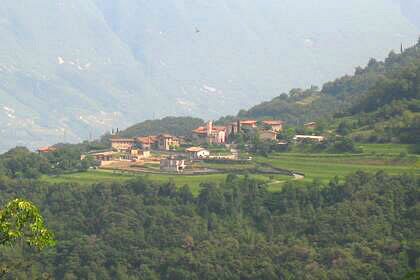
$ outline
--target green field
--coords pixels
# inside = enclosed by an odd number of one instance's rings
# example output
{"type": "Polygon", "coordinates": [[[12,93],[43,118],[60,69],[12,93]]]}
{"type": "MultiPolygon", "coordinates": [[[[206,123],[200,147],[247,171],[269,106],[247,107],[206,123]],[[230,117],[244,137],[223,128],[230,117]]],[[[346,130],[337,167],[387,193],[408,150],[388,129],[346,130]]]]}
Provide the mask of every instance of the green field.
{"type": "MultiPolygon", "coordinates": [[[[102,182],[120,182],[140,177],[146,177],[156,183],[163,183],[173,181],[178,186],[189,185],[195,195],[197,194],[201,183],[208,182],[213,182],[220,183],[226,179],[227,174],[217,174],[205,175],[185,176],[173,175],[143,174],[124,172],[118,172],[99,170],[85,172],[75,173],[57,176],[43,176],[41,180],[51,183],[63,183],[68,182],[84,184],[92,184],[102,182]]],[[[261,180],[267,183],[270,191],[277,191],[285,181],[293,179],[292,177],[277,175],[273,175],[271,178],[267,175],[250,175],[251,178],[261,180]]]]}
{"type": "Polygon", "coordinates": [[[267,158],[259,157],[256,160],[260,162],[267,162],[272,163],[274,167],[283,168],[298,172],[304,173],[306,179],[302,180],[307,182],[318,178],[325,182],[329,181],[332,177],[337,176],[342,179],[349,174],[360,170],[373,173],[382,170],[391,175],[395,175],[405,173],[410,173],[420,176],[420,170],[419,166],[420,160],[420,156],[410,155],[400,158],[399,155],[402,151],[408,152],[408,145],[374,144],[367,144],[363,145],[364,150],[364,154],[312,154],[290,153],[280,153],[274,154],[267,158]],[[375,154],[371,153],[375,150],[375,154]]]}
{"type": "Polygon", "coordinates": [[[409,151],[410,145],[404,144],[359,144],[356,146],[362,148],[364,153],[389,154],[387,155],[397,155],[403,152],[408,153],[409,153],[409,151]]]}
{"type": "MultiPolygon", "coordinates": [[[[297,172],[304,173],[305,177],[301,182],[310,182],[315,179],[318,178],[325,182],[337,175],[342,180],[346,175],[360,170],[373,173],[382,170],[386,171],[388,174],[395,175],[403,173],[409,173],[420,176],[420,156],[412,155],[408,154],[403,157],[400,156],[401,152],[409,153],[408,145],[388,144],[360,144],[363,148],[364,154],[329,154],[277,153],[273,154],[268,157],[256,157],[253,159],[257,162],[271,163],[274,167],[286,169],[297,172]]],[[[152,174],[146,174],[105,170],[95,170],[93,171],[56,176],[43,176],[42,180],[52,183],[74,182],[84,184],[89,184],[101,182],[110,182],[123,181],[139,177],[146,177],[155,182],[162,183],[172,181],[178,186],[189,185],[193,193],[197,195],[201,183],[206,182],[214,182],[219,183],[226,179],[227,174],[215,174],[190,176],[182,175],[152,174]]],[[[288,181],[294,179],[292,177],[277,175],[251,175],[251,177],[266,182],[270,191],[276,191],[280,190],[283,184],[288,181]]],[[[255,162],[242,165],[215,164],[217,163],[203,164],[204,167],[212,168],[225,169],[226,173],[233,169],[239,169],[255,167],[255,162]]]]}

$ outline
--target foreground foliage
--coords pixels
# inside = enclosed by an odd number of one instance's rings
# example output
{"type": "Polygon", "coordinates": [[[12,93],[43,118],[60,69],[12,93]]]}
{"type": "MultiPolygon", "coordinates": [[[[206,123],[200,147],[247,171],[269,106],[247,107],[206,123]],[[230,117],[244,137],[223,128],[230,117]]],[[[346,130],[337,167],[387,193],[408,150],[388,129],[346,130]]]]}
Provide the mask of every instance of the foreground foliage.
{"type": "Polygon", "coordinates": [[[31,203],[31,202],[20,199],[14,199],[7,204],[3,209],[0,209],[0,245],[13,245],[17,240],[22,239],[31,247],[41,249],[47,246],[53,246],[55,243],[53,234],[45,227],[42,216],[40,214],[38,208],[31,203]]]}

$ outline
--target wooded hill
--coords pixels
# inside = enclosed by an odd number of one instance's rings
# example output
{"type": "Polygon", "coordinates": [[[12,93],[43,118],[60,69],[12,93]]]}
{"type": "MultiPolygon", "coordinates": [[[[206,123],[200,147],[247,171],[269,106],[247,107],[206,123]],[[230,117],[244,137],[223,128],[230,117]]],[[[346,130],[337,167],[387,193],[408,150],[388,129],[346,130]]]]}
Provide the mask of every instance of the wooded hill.
{"type": "Polygon", "coordinates": [[[262,103],[247,110],[241,110],[235,117],[231,116],[221,118],[219,122],[225,122],[240,118],[273,119],[279,119],[286,120],[289,125],[298,125],[308,121],[321,120],[327,121],[333,129],[342,123],[349,128],[348,134],[352,133],[356,140],[363,141],[367,140],[384,142],[397,141],[405,143],[416,143],[420,142],[419,116],[420,112],[420,39],[417,44],[399,53],[391,52],[384,62],[371,59],[365,68],[358,67],[353,75],[345,76],[323,85],[322,90],[315,87],[306,90],[294,89],[287,94],[282,94],[270,101],[262,103]]]}
{"type": "MultiPolygon", "coordinates": [[[[367,95],[372,95],[372,90],[376,85],[376,91],[381,91],[380,84],[386,80],[406,76],[408,72],[415,76],[420,59],[420,40],[416,45],[405,50],[400,55],[392,51],[383,63],[372,58],[365,68],[360,67],[356,68],[354,75],[347,75],[330,82],[325,83],[321,89],[314,86],[306,90],[300,89],[293,89],[287,94],[284,93],[273,99],[255,106],[248,110],[241,110],[236,117],[241,118],[272,118],[281,119],[292,122],[297,121],[301,122],[306,121],[323,118],[332,118],[334,114],[347,112],[351,108],[356,108],[356,104],[368,102],[367,95]]],[[[398,99],[407,98],[418,98],[415,94],[405,95],[400,92],[393,92],[389,91],[384,91],[381,96],[393,96],[398,99]]],[[[384,98],[378,106],[382,106],[388,103],[393,98],[389,99],[384,98]]],[[[358,106],[359,112],[365,108],[358,106]]],[[[415,90],[415,84],[414,87],[410,90],[415,90]]]]}
{"type": "Polygon", "coordinates": [[[7,279],[143,279],[147,280],[246,279],[327,279],[331,280],[360,279],[400,279],[408,272],[418,267],[420,260],[419,230],[420,180],[406,175],[391,177],[381,172],[373,175],[357,172],[340,183],[334,178],[327,186],[317,181],[304,187],[289,182],[279,193],[268,193],[265,185],[246,177],[231,175],[220,185],[204,183],[198,197],[194,197],[188,187],[177,188],[172,183],[158,184],[142,179],[122,183],[86,185],[68,184],[50,185],[31,180],[18,180],[0,176],[1,204],[15,197],[27,198],[40,206],[48,228],[56,234],[57,246],[39,253],[20,245],[10,248],[2,248],[0,255],[3,264],[11,270],[7,279]]]}
{"type": "Polygon", "coordinates": [[[166,133],[176,136],[187,136],[191,135],[193,129],[203,125],[204,121],[202,119],[190,117],[166,117],[162,119],[152,120],[148,120],[134,125],[120,132],[119,135],[123,137],[130,137],[141,136],[156,135],[166,133]]]}

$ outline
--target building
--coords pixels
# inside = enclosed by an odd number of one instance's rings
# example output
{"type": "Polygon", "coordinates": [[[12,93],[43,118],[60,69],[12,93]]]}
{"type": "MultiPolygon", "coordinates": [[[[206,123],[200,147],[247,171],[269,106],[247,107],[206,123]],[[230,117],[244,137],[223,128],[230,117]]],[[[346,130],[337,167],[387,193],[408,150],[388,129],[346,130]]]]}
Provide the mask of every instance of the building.
{"type": "Polygon", "coordinates": [[[167,158],[169,159],[161,159],[160,162],[160,170],[164,171],[173,172],[179,172],[177,173],[183,172],[186,166],[185,165],[185,161],[183,160],[179,160],[171,158],[167,158]]]}
{"type": "Polygon", "coordinates": [[[54,152],[57,150],[55,147],[50,146],[48,147],[42,147],[37,150],[38,154],[44,154],[54,152]]]}
{"type": "Polygon", "coordinates": [[[86,158],[86,156],[92,157],[94,160],[101,161],[109,161],[113,160],[114,152],[110,151],[108,151],[104,152],[92,153],[81,157],[86,158]]]}
{"type": "Polygon", "coordinates": [[[226,127],[222,126],[214,126],[212,121],[209,121],[206,126],[204,126],[197,128],[192,131],[194,140],[195,140],[201,143],[220,144],[224,144],[226,141],[226,127]]]}
{"type": "Polygon", "coordinates": [[[317,126],[316,122],[310,122],[305,124],[304,123],[304,127],[308,129],[315,129],[317,126]]]}
{"type": "Polygon", "coordinates": [[[127,139],[121,138],[111,138],[111,142],[112,150],[120,152],[123,151],[129,151],[133,147],[135,142],[133,138],[125,138],[127,139]]]}
{"type": "Polygon", "coordinates": [[[136,138],[136,142],[139,147],[144,150],[150,150],[155,146],[158,141],[158,137],[156,136],[141,136],[136,138]]]}
{"type": "Polygon", "coordinates": [[[228,133],[231,134],[236,134],[241,129],[252,129],[257,127],[257,121],[255,120],[239,120],[235,122],[234,122],[229,125],[229,129],[228,133]]]}
{"type": "Polygon", "coordinates": [[[139,160],[151,157],[151,153],[150,150],[132,149],[130,152],[130,156],[131,160],[139,160]]]}
{"type": "Polygon", "coordinates": [[[258,135],[260,140],[269,140],[276,141],[277,139],[277,133],[276,131],[268,130],[261,130],[263,131],[259,131],[258,135]]]}
{"type": "Polygon", "coordinates": [[[278,132],[282,131],[283,129],[283,127],[284,121],[278,120],[268,120],[266,121],[262,121],[263,126],[268,127],[273,131],[278,132]]]}
{"type": "Polygon", "coordinates": [[[177,137],[167,134],[162,134],[157,137],[158,148],[161,150],[172,150],[178,148],[180,145],[180,141],[177,137]]]}
{"type": "Polygon", "coordinates": [[[324,137],[322,136],[303,135],[296,135],[293,139],[296,141],[307,141],[320,142],[324,141],[324,137]]]}
{"type": "Polygon", "coordinates": [[[200,159],[209,157],[210,153],[209,151],[203,148],[199,147],[193,147],[186,149],[187,154],[190,159],[200,159]]]}
{"type": "Polygon", "coordinates": [[[240,123],[241,128],[256,128],[257,126],[257,121],[255,120],[241,120],[240,123]]]}
{"type": "Polygon", "coordinates": [[[81,155],[81,160],[83,160],[88,157],[90,157],[94,159],[96,161],[100,163],[100,166],[104,166],[109,164],[113,162],[114,161],[114,157],[116,153],[111,151],[105,151],[103,152],[89,153],[85,155],[81,155]]]}

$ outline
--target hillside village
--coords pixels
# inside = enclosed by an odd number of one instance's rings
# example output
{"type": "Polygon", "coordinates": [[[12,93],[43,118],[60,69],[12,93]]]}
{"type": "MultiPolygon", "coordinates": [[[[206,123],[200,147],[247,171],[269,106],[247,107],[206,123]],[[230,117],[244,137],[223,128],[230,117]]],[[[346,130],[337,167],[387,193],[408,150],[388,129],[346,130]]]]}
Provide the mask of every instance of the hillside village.
{"type": "MultiPolygon", "coordinates": [[[[174,172],[179,173],[188,172],[192,173],[199,172],[209,172],[209,170],[197,168],[194,164],[199,161],[225,161],[238,162],[251,159],[245,155],[243,157],[238,147],[240,140],[245,135],[253,135],[258,138],[258,141],[274,143],[278,145],[289,145],[285,139],[279,139],[279,135],[283,130],[285,122],[280,120],[238,120],[227,125],[214,125],[213,121],[209,121],[205,125],[192,129],[190,136],[175,136],[166,134],[139,136],[130,138],[121,137],[118,132],[112,134],[109,140],[110,146],[108,150],[90,152],[82,156],[82,158],[90,157],[97,161],[100,168],[148,172],[174,172]]],[[[320,142],[324,140],[323,136],[301,135],[295,135],[293,141],[307,141],[320,142]]],[[[305,125],[309,128],[316,128],[316,123],[312,122],[305,125]]],[[[245,147],[249,147],[250,141],[245,141],[245,147]]]]}

